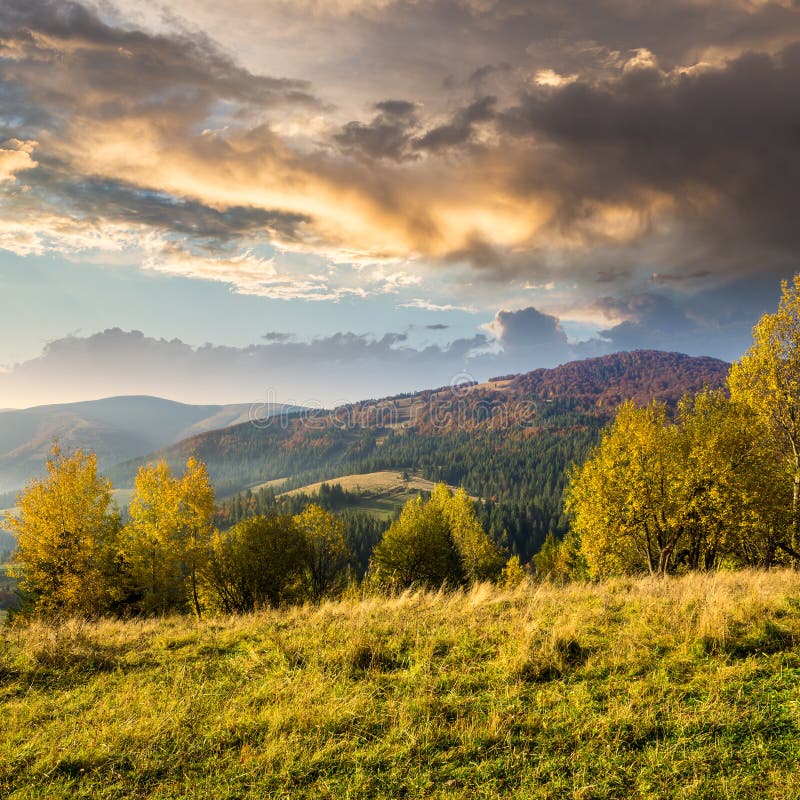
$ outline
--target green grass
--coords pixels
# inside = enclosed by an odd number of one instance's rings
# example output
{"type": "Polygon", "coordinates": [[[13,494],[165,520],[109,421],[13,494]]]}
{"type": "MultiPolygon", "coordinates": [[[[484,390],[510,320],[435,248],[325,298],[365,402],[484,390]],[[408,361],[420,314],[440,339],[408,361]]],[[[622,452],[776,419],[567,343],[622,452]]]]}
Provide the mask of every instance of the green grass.
{"type": "Polygon", "coordinates": [[[16,800],[45,797],[164,798],[642,798],[800,798],[800,575],[792,572],[723,574],[666,580],[618,580],[596,585],[523,587],[511,593],[483,586],[467,593],[408,593],[393,599],[370,598],[200,621],[181,619],[42,625],[4,631],[0,644],[0,797],[16,800]]]}
{"type": "MultiPolygon", "coordinates": [[[[355,510],[362,511],[382,520],[392,519],[408,501],[416,498],[422,492],[431,492],[436,485],[433,481],[417,476],[411,476],[406,480],[400,471],[380,471],[371,473],[353,474],[307,485],[284,492],[280,492],[278,496],[290,496],[302,494],[312,497],[318,494],[323,484],[336,485],[358,497],[355,503],[342,505],[337,510],[355,510]]],[[[452,486],[448,487],[454,491],[459,487],[452,486]]]]}
{"type": "Polygon", "coordinates": [[[419,490],[431,492],[435,486],[435,482],[416,476],[410,476],[406,481],[400,471],[379,471],[370,473],[353,474],[311,484],[281,493],[286,495],[318,493],[323,484],[326,483],[330,486],[338,485],[346,491],[355,492],[369,492],[380,493],[398,491],[418,492],[419,490]]]}
{"type": "Polygon", "coordinates": [[[393,490],[377,491],[370,491],[359,494],[357,502],[350,504],[346,504],[337,509],[338,511],[351,510],[362,511],[384,521],[393,519],[409,500],[415,499],[419,494],[419,490],[407,490],[398,488],[393,490]]]}
{"type": "MultiPolygon", "coordinates": [[[[313,496],[318,493],[323,483],[340,486],[346,491],[356,495],[358,499],[356,503],[343,505],[338,510],[356,510],[364,512],[382,520],[389,520],[395,517],[408,501],[414,499],[422,492],[431,492],[435,486],[435,482],[416,476],[411,476],[406,481],[400,471],[379,471],[374,473],[354,474],[302,487],[283,493],[287,496],[302,494],[313,496]]],[[[451,490],[458,488],[450,486],[451,490]]]]}

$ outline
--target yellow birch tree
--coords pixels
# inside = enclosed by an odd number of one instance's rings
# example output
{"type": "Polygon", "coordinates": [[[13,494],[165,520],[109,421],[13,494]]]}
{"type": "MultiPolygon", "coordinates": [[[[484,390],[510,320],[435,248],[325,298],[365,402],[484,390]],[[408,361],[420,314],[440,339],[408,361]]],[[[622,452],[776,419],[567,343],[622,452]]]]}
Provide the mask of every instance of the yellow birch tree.
{"type": "Polygon", "coordinates": [[[46,463],[46,477],[31,481],[18,498],[18,513],[7,520],[6,525],[17,537],[17,547],[13,571],[20,581],[20,588],[29,597],[32,614],[51,617],[72,615],[93,616],[108,612],[124,593],[118,550],[120,525],[119,515],[113,505],[111,482],[98,474],[96,456],[78,450],[66,457],[55,445],[46,463]]]}
{"type": "Polygon", "coordinates": [[[214,494],[205,464],[190,457],[182,477],[175,477],[166,462],[142,466],[137,474],[129,510],[130,521],[127,527],[129,555],[136,586],[141,597],[141,609],[146,612],[184,611],[191,607],[199,616],[201,608],[198,586],[198,574],[208,558],[213,527],[214,494]]]}
{"type": "Polygon", "coordinates": [[[776,454],[786,464],[786,476],[791,485],[791,536],[781,545],[794,559],[796,564],[800,564],[800,273],[790,282],[783,281],[782,294],[777,313],[763,315],[753,330],[753,344],[737,364],[733,365],[729,378],[731,398],[750,407],[764,424],[773,438],[776,454]]]}

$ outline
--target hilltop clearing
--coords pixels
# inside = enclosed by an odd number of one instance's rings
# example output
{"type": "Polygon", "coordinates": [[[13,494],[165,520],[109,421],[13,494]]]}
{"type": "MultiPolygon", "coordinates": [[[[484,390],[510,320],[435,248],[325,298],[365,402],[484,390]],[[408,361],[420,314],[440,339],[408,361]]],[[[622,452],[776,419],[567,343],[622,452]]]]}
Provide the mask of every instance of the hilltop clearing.
{"type": "Polygon", "coordinates": [[[186,618],[43,625],[3,632],[0,662],[3,726],[0,732],[0,794],[10,800],[61,798],[293,797],[562,798],[786,798],[798,796],[796,760],[800,745],[800,648],[800,577],[795,571],[700,574],[674,579],[624,579],[563,587],[525,585],[510,593],[483,585],[463,594],[408,592],[397,597],[332,602],[199,622],[186,618]]]}

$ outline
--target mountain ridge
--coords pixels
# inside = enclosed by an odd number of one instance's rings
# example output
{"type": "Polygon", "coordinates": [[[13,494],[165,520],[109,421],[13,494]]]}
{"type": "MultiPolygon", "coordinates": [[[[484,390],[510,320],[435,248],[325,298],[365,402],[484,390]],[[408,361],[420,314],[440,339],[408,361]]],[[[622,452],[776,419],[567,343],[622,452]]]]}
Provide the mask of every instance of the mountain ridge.
{"type": "Polygon", "coordinates": [[[31,477],[41,473],[45,459],[56,440],[64,451],[79,448],[97,453],[100,467],[106,469],[119,462],[143,455],[206,430],[226,427],[250,419],[252,406],[248,404],[209,405],[194,405],[147,395],[122,395],[99,399],[0,411],[0,492],[16,491],[31,477]]]}
{"type": "MultiPolygon", "coordinates": [[[[683,394],[708,386],[722,387],[730,365],[718,359],[643,349],[570,362],[560,366],[496,378],[485,382],[442,387],[383,398],[366,400],[329,410],[281,414],[268,425],[241,424],[204,432],[113,468],[111,477],[129,485],[140,463],[163,459],[178,469],[189,455],[195,455],[206,462],[222,496],[278,478],[317,474],[324,479],[346,466],[363,468],[370,459],[392,469],[417,466],[411,463],[383,464],[379,455],[387,440],[394,445],[416,437],[431,449],[439,439],[442,448],[447,448],[446,438],[470,434],[524,440],[541,434],[602,427],[620,401],[630,398],[641,403],[657,397],[674,406],[683,394]]],[[[478,495],[487,496],[474,487],[470,487],[478,495]]]]}

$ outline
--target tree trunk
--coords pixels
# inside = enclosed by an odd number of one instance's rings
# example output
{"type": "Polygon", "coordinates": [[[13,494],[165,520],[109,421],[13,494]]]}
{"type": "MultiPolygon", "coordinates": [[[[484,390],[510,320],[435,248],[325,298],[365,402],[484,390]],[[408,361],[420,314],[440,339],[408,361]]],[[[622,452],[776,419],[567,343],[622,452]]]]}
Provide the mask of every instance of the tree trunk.
{"type": "Polygon", "coordinates": [[[766,549],[763,560],[763,568],[767,570],[771,569],[774,561],[775,555],[775,546],[769,543],[766,549]]]}
{"type": "MultiPolygon", "coordinates": [[[[796,551],[800,550],[800,463],[796,463],[793,485],[792,518],[792,541],[791,543],[792,549],[796,551]]],[[[800,564],[795,558],[795,567],[797,568],[800,564]]]]}
{"type": "Polygon", "coordinates": [[[670,559],[678,540],[675,539],[668,544],[660,549],[658,571],[659,576],[663,576],[667,574],[667,569],[670,559]]]}
{"type": "Polygon", "coordinates": [[[193,599],[197,618],[200,619],[201,617],[201,609],[198,596],[196,576],[196,569],[193,564],[191,571],[191,576],[193,599]]]}
{"type": "Polygon", "coordinates": [[[662,577],[666,574],[666,570],[668,561],[670,554],[669,549],[662,549],[659,554],[658,573],[659,576],[662,577]]]}

